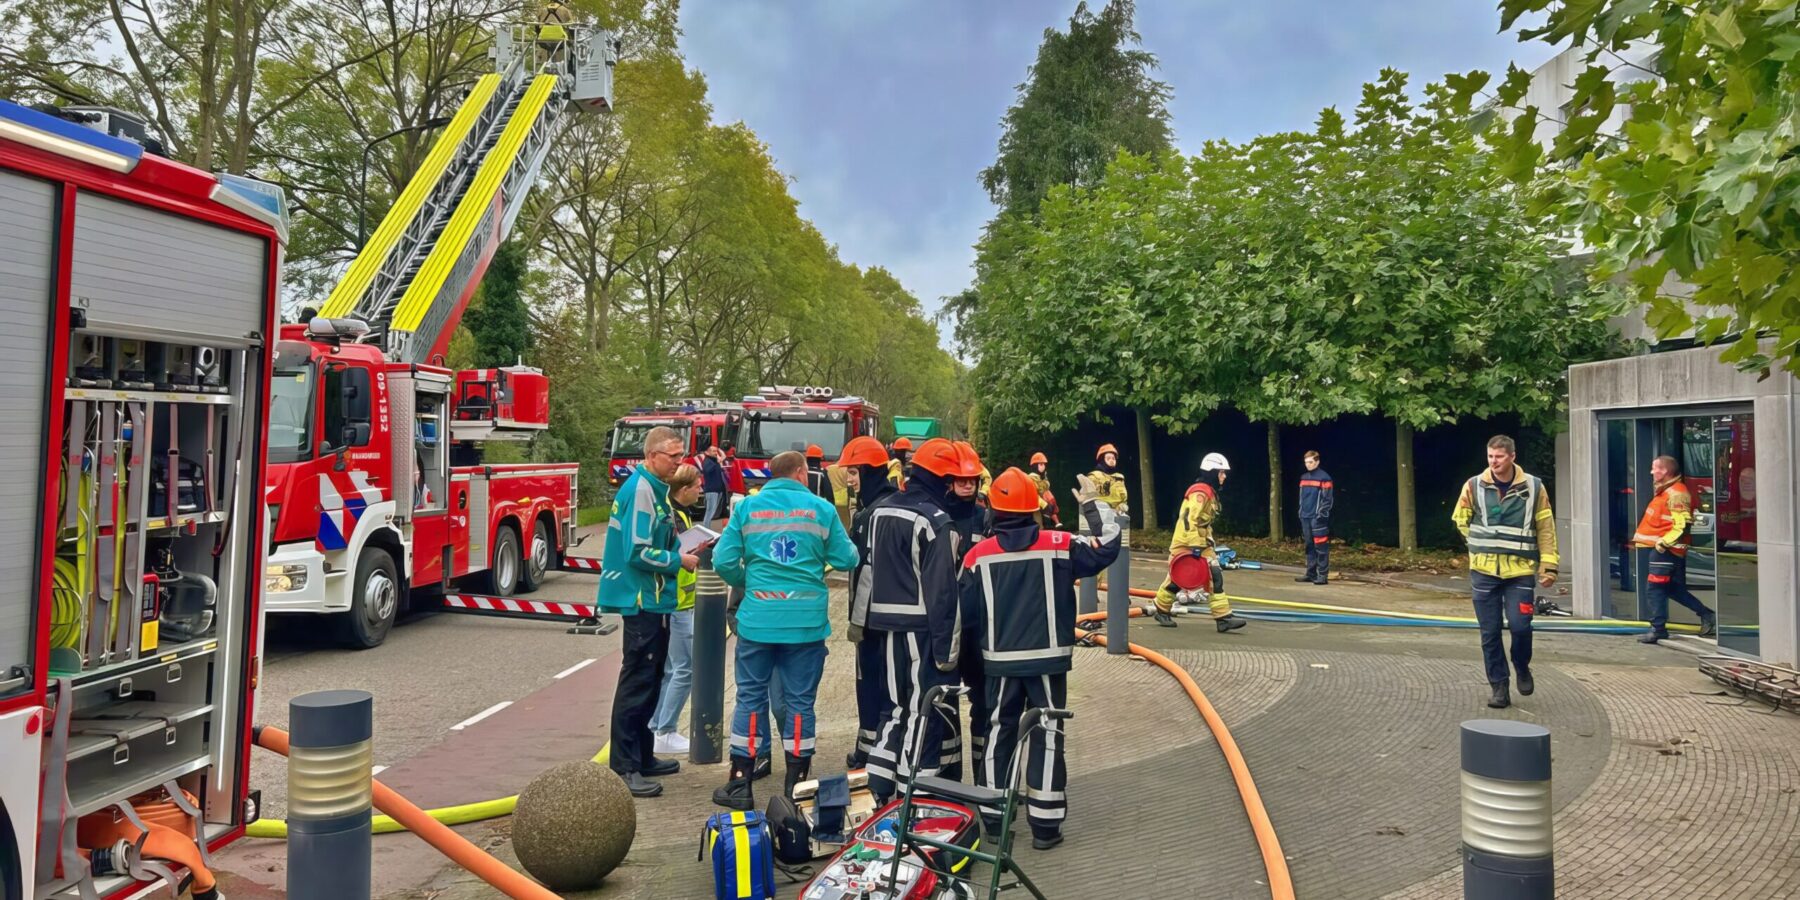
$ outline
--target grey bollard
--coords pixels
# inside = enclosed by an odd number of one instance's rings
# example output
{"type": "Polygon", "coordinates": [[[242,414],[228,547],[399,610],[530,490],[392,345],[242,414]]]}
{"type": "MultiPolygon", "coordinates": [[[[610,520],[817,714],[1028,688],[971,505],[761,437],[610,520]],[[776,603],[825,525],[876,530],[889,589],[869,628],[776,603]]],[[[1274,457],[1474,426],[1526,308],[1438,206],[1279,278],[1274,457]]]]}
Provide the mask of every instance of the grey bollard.
{"type": "Polygon", "coordinates": [[[1099,612],[1099,603],[1098,578],[1088,578],[1081,581],[1079,589],[1079,597],[1078,614],[1085,615],[1099,612]]]}
{"type": "Polygon", "coordinates": [[[372,695],[361,690],[315,691],[289,701],[290,745],[287,772],[287,896],[293,900],[368,900],[371,894],[372,695]]]}
{"type": "Polygon", "coordinates": [[[1550,900],[1554,895],[1553,824],[1551,800],[1551,744],[1549,731],[1541,726],[1508,720],[1478,719],[1461,724],[1461,809],[1464,900],[1550,900]]]}
{"type": "Polygon", "coordinates": [[[1106,632],[1108,653],[1114,655],[1129,654],[1130,578],[1130,563],[1129,526],[1122,523],[1120,551],[1114,562],[1107,568],[1107,605],[1106,632]]]}
{"type": "Polygon", "coordinates": [[[725,583],[711,567],[710,556],[697,572],[694,614],[693,677],[690,711],[690,761],[697,764],[712,764],[723,761],[726,749],[723,706],[727,607],[727,591],[725,583]]]}

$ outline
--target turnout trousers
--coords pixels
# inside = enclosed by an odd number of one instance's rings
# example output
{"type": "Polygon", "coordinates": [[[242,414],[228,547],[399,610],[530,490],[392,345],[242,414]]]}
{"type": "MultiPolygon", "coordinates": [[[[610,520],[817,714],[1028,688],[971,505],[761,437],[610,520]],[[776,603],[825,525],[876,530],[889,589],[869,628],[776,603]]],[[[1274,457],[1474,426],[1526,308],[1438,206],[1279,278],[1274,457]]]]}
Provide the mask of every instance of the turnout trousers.
{"type": "Polygon", "coordinates": [[[864,633],[864,644],[874,643],[878,654],[875,667],[863,669],[863,679],[874,681],[877,694],[877,735],[867,763],[870,790],[882,802],[896,795],[899,782],[908,781],[916,774],[939,775],[946,765],[960,765],[961,750],[952,721],[955,713],[948,717],[940,710],[923,711],[918,708],[929,688],[942,684],[954,684],[958,674],[940,672],[931,653],[929,636],[916,632],[898,632],[869,629],[864,633]]]}
{"type": "Polygon", "coordinates": [[[1019,747],[1018,722],[1026,710],[1037,707],[1067,708],[1067,673],[1031,676],[989,676],[986,680],[986,705],[989,711],[985,758],[976,778],[981,786],[1006,790],[1011,782],[1016,753],[1024,756],[1015,762],[1023,771],[1027,818],[1034,836],[1051,837],[1060,833],[1067,811],[1066,790],[1067,776],[1062,722],[1047,719],[1029,736],[1023,748],[1019,747]]]}

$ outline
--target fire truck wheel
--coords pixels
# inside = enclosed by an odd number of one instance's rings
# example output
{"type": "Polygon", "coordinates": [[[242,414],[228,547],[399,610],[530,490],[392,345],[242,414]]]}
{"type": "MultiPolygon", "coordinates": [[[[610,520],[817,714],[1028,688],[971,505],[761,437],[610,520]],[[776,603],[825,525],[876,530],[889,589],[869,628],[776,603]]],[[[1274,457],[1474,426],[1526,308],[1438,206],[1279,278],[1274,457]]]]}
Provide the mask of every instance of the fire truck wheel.
{"type": "Polygon", "coordinates": [[[500,525],[493,543],[493,553],[490,567],[485,573],[485,591],[494,596],[510,597],[519,589],[524,562],[517,529],[512,523],[500,525]]]}
{"type": "Polygon", "coordinates": [[[394,623],[400,606],[402,587],[394,561],[387,551],[377,548],[367,548],[358,560],[354,578],[352,608],[338,617],[343,642],[355,649],[373,648],[383,643],[394,623]]]}
{"type": "Polygon", "coordinates": [[[519,588],[520,592],[531,592],[537,590],[542,584],[546,575],[554,566],[555,547],[551,531],[547,522],[540,519],[535,522],[532,539],[520,579],[519,588]]]}

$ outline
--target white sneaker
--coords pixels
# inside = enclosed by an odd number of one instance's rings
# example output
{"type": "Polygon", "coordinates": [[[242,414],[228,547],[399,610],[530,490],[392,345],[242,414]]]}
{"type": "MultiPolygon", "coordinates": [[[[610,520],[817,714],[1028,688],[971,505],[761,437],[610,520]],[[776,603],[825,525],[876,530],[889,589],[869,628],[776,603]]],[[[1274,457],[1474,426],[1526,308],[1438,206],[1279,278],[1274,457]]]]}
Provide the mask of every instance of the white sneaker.
{"type": "Polygon", "coordinates": [[[659,754],[684,754],[690,751],[690,741],[684,736],[677,732],[655,734],[653,752],[659,754]]]}

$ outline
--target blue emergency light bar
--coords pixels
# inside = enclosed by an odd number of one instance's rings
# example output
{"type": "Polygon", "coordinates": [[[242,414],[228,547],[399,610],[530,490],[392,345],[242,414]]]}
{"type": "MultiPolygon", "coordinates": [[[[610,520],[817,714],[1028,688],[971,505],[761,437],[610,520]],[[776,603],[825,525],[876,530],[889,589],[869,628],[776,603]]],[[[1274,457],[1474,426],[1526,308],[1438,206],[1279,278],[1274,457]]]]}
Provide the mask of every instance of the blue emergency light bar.
{"type": "Polygon", "coordinates": [[[0,100],[0,137],[83,162],[99,166],[120,173],[127,173],[136,167],[144,152],[141,145],[10,101],[0,100]]]}

